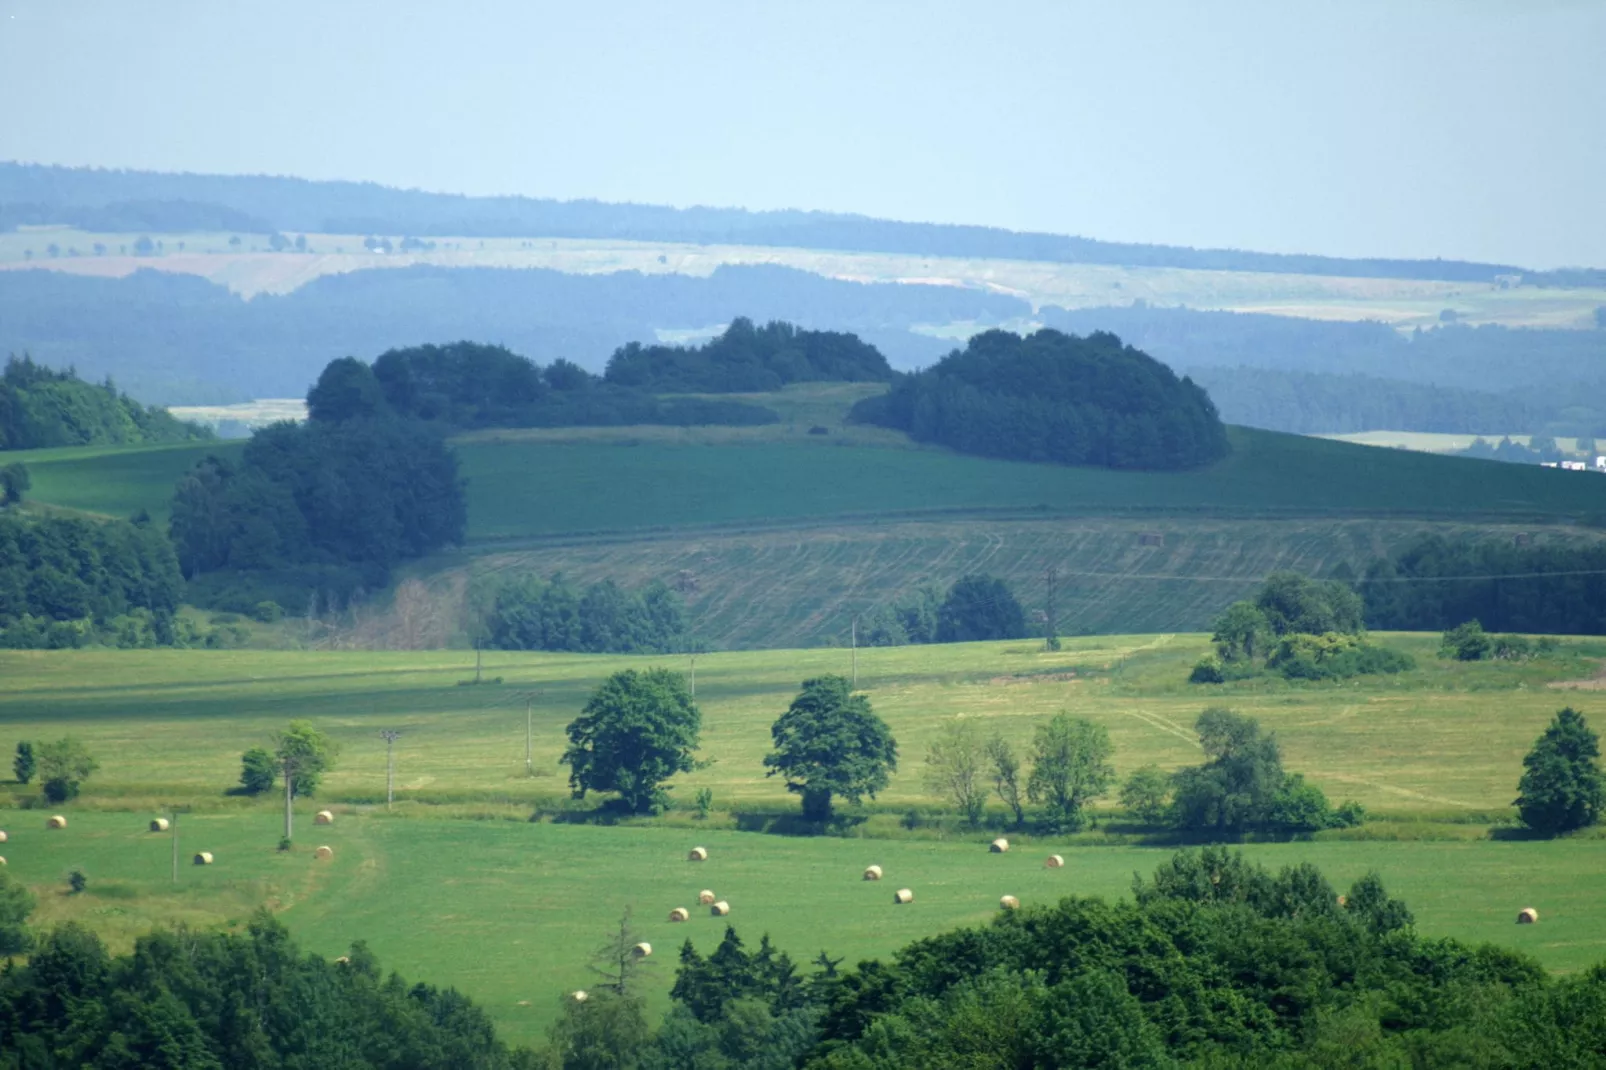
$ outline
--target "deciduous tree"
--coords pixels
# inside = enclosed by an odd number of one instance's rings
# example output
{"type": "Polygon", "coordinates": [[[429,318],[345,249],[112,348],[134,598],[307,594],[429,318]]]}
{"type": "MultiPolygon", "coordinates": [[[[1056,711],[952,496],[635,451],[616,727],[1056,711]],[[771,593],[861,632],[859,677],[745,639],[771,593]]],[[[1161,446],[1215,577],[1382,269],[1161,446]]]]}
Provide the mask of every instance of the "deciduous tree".
{"type": "Polygon", "coordinates": [[[897,745],[888,727],[873,711],[866,696],[853,693],[848,678],[830,675],[804,680],[800,693],[772,727],[774,750],[763,759],[770,775],[784,775],[788,791],[801,795],[804,816],[817,822],[831,819],[834,795],[856,803],[864,796],[873,797],[886,786],[897,765],[897,745]]]}
{"type": "Polygon", "coordinates": [[[989,789],[986,744],[974,722],[961,717],[946,721],[928,750],[925,771],[927,789],[951,799],[972,827],[979,825],[984,812],[989,789]]]}
{"type": "Polygon", "coordinates": [[[696,766],[692,755],[698,746],[701,723],[700,713],[687,690],[682,675],[663,669],[627,670],[611,675],[593,694],[579,717],[567,726],[569,745],[561,760],[571,768],[570,784],[576,798],[583,798],[587,791],[618,792],[621,803],[632,813],[657,811],[667,802],[666,782],[677,773],[689,772],[696,766]]]}
{"type": "Polygon", "coordinates": [[[1600,750],[1598,737],[1580,713],[1570,707],[1560,710],[1524,760],[1525,771],[1519,783],[1520,794],[1515,804],[1525,825],[1541,834],[1554,835],[1594,825],[1606,804],[1606,783],[1599,764],[1600,750]]]}
{"type": "Polygon", "coordinates": [[[1113,748],[1105,727],[1061,712],[1034,733],[1031,774],[1028,781],[1028,799],[1045,806],[1052,821],[1066,828],[1077,829],[1084,823],[1084,808],[1089,801],[1106,793],[1115,773],[1109,761],[1113,748]]]}

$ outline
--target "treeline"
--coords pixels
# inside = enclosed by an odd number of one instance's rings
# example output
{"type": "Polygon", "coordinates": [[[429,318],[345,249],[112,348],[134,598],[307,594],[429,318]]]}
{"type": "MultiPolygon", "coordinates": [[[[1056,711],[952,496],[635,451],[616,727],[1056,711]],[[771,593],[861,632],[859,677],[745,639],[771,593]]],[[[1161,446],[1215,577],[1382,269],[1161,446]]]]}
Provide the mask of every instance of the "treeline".
{"type": "Polygon", "coordinates": [[[1368,873],[1341,891],[1309,862],[1272,871],[1233,851],[1209,848],[1180,852],[1134,883],[1133,898],[1113,901],[1077,895],[1000,911],[991,922],[914,941],[888,957],[846,969],[822,952],[806,969],[765,938],[752,948],[731,927],[711,954],[683,944],[669,1010],[654,1031],[648,1021],[637,967],[619,967],[583,1001],[569,1000],[549,1035],[549,1065],[637,1070],[923,1070],[936,1067],[1000,1067],[1057,1070],[1104,1067],[1156,1070],[1185,1066],[1278,1070],[1296,1067],[1549,1067],[1595,1065],[1606,1046],[1606,969],[1553,977],[1524,952],[1420,935],[1407,903],[1390,895],[1379,875],[1368,873]]]}
{"type": "Polygon", "coordinates": [[[120,202],[189,201],[259,217],[278,230],[334,233],[480,237],[580,237],[715,244],[739,244],[949,256],[1358,277],[1411,278],[1493,283],[1500,275],[1518,275],[1536,285],[1602,285],[1606,272],[1574,268],[1563,273],[1527,272],[1517,266],[1448,260],[1357,259],[1111,242],[1081,237],[961,225],[895,222],[852,215],[790,210],[761,212],[700,207],[683,209],[655,206],[510,197],[476,197],[395,189],[368,183],[313,181],[282,177],[175,174],[0,163],[0,203],[28,204],[63,213],[120,202]]]}
{"type": "Polygon", "coordinates": [[[162,408],[144,406],[118,391],[109,380],[101,384],[86,383],[71,369],[56,371],[25,357],[10,357],[0,377],[0,451],[82,445],[116,445],[178,441],[213,438],[211,431],[198,425],[179,421],[162,408]]]}
{"type": "Polygon", "coordinates": [[[1046,329],[1025,337],[997,330],[980,333],[931,369],[901,378],[886,395],[863,400],[852,409],[852,419],[904,431],[918,441],[935,442],[966,453],[1017,460],[1136,469],[1173,470],[1199,467],[1224,457],[1229,449],[1224,428],[1207,394],[1188,378],[1178,379],[1166,366],[1104,332],[1081,338],[1046,329]]]}
{"type": "Polygon", "coordinates": [[[244,932],[159,931],[138,939],[131,954],[113,955],[90,930],[69,922],[35,941],[8,916],[32,909],[32,895],[0,872],[0,955],[32,949],[26,962],[0,971],[0,1070],[113,1070],[154,1067],[195,1070],[253,1067],[340,1067],[358,1070],[405,1067],[421,1070],[533,1070],[540,1065],[529,1050],[511,1050],[499,1040],[487,1014],[455,989],[408,983],[395,973],[384,975],[376,958],[361,942],[335,962],[301,952],[285,928],[266,911],[258,912],[244,932]]]}
{"type": "Polygon", "coordinates": [[[179,481],[172,500],[170,534],[184,575],[194,581],[190,592],[199,603],[249,613],[266,599],[284,605],[314,589],[337,598],[385,586],[394,564],[463,541],[467,511],[456,455],[430,426],[392,416],[355,414],[339,420],[324,412],[303,425],[282,422],[255,433],[236,462],[212,454],[179,481]]]}
{"type": "Polygon", "coordinates": [[[776,390],[790,383],[819,381],[890,382],[896,375],[880,352],[853,335],[841,332],[804,330],[784,322],[771,322],[759,328],[748,318],[737,317],[722,334],[701,346],[645,346],[633,342],[617,350],[609,360],[604,377],[608,383],[660,393],[764,392],[776,390]]]}
{"type": "Polygon", "coordinates": [[[386,351],[371,366],[349,356],[330,363],[308,395],[309,414],[315,419],[396,416],[451,428],[658,425],[682,426],[713,425],[749,426],[777,422],[778,416],[766,407],[733,401],[692,398],[660,399],[644,391],[607,382],[564,359],[555,360],[545,368],[502,347],[460,342],[443,346],[429,345],[386,351]]]}
{"type": "Polygon", "coordinates": [[[1606,544],[1546,542],[1523,545],[1509,539],[1450,538],[1432,535],[1419,537],[1388,558],[1372,562],[1357,584],[1371,628],[1410,631],[1438,631],[1475,619],[1491,631],[1536,634],[1606,634],[1606,544]]]}
{"type": "Polygon", "coordinates": [[[1450,433],[1510,430],[1520,433],[1543,427],[1558,416],[1557,410],[1518,397],[1365,375],[1293,371],[1251,367],[1195,367],[1190,376],[1210,394],[1226,423],[1304,434],[1346,433],[1373,430],[1402,430],[1450,433]]]}
{"type": "Polygon", "coordinates": [[[201,638],[174,617],[182,596],[183,584],[171,542],[150,522],[99,521],[62,517],[34,517],[0,511],[0,648],[74,648],[94,643],[128,647],[181,645],[201,638]]]}
{"type": "Polygon", "coordinates": [[[634,592],[625,590],[609,579],[578,589],[558,574],[545,581],[528,574],[501,582],[479,597],[487,603],[481,614],[486,645],[502,650],[535,650],[595,653],[668,653],[685,647],[686,620],[681,598],[661,582],[655,581],[634,592]]]}
{"type": "Polygon", "coordinates": [[[932,587],[920,588],[906,603],[879,606],[864,615],[857,625],[857,643],[868,646],[881,646],[1016,639],[1028,635],[1025,612],[1005,580],[981,573],[961,576],[945,594],[932,587]]]}
{"type": "Polygon", "coordinates": [[[93,233],[152,233],[227,232],[266,234],[273,232],[273,227],[254,215],[221,205],[178,199],[161,200],[118,200],[102,204],[0,203],[0,230],[13,230],[23,226],[65,225],[93,233]]]}

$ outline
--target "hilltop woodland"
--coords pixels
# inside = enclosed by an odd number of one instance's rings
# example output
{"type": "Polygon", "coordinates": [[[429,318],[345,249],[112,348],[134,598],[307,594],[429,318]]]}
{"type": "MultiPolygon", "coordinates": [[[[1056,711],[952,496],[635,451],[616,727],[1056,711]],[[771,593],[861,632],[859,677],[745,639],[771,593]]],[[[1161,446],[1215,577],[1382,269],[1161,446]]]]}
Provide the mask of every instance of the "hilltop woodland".
{"type": "Polygon", "coordinates": [[[841,332],[804,330],[783,322],[773,322],[757,328],[747,317],[737,317],[721,335],[698,347],[646,346],[634,342],[617,350],[608,361],[604,379],[611,384],[662,393],[767,392],[792,383],[822,381],[853,382],[890,382],[897,376],[880,352],[853,335],[841,332]]]}
{"type": "Polygon", "coordinates": [[[1491,631],[1536,634],[1606,634],[1606,546],[1594,543],[1541,542],[1523,545],[1510,540],[1424,536],[1402,547],[1392,558],[1376,560],[1355,585],[1365,603],[1366,623],[1380,630],[1427,631],[1446,629],[1474,619],[1491,631]]]}
{"type": "Polygon", "coordinates": [[[161,408],[143,406],[117,390],[109,380],[99,385],[83,382],[73,370],[55,371],[26,358],[10,357],[0,378],[0,451],[82,445],[123,445],[209,439],[212,432],[197,425],[180,421],[161,408]]]}
{"type": "Polygon", "coordinates": [[[1222,458],[1228,451],[1225,429],[1209,397],[1188,378],[1178,379],[1166,366],[1101,331],[1082,339],[1046,329],[1024,338],[995,329],[972,337],[964,350],[956,350],[932,368],[900,379],[886,395],[863,400],[852,409],[852,419],[902,431],[919,441],[938,443],[966,453],[1013,460],[1106,466],[1111,468],[1170,470],[1197,468],[1222,458]]]}

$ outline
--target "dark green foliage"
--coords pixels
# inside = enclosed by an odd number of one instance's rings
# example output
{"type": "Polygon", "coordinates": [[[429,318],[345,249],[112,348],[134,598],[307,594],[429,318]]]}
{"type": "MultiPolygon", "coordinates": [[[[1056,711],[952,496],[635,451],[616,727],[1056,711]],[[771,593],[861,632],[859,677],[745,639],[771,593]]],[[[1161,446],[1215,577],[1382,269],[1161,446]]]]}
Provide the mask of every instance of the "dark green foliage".
{"type": "Polygon", "coordinates": [[[31,488],[31,478],[26,467],[19,462],[0,466],[0,505],[9,506],[18,504],[23,501],[27,491],[31,488]]]}
{"type": "Polygon", "coordinates": [[[527,1054],[511,1053],[496,1037],[489,1018],[459,992],[383,976],[373,955],[361,943],[353,946],[346,964],[302,955],[284,928],[265,911],[255,917],[246,933],[158,932],[139,939],[130,955],[112,957],[93,934],[70,923],[45,937],[25,965],[0,974],[0,1067],[10,1070],[173,1068],[208,1070],[243,1067],[341,1067],[350,1070],[499,1070],[531,1066],[527,1054]]]}
{"type": "Polygon", "coordinates": [[[1168,818],[1172,789],[1172,778],[1160,770],[1157,765],[1149,764],[1134,770],[1123,784],[1119,796],[1121,805],[1137,819],[1148,824],[1161,824],[1168,818]]]}
{"type": "Polygon", "coordinates": [[[1523,761],[1525,770],[1519,784],[1520,797],[1515,802],[1524,824],[1538,833],[1552,836],[1596,824],[1606,803],[1606,781],[1599,764],[1599,740],[1580,713],[1568,707],[1559,712],[1523,761]]]}
{"type": "Polygon", "coordinates": [[[841,332],[804,330],[779,321],[758,328],[746,317],[736,317],[718,338],[698,347],[646,346],[634,342],[617,350],[608,362],[605,377],[607,383],[661,393],[768,392],[797,381],[890,382],[896,375],[876,348],[841,332]]]}
{"type": "Polygon", "coordinates": [[[1027,786],[1028,800],[1045,806],[1048,823],[1053,827],[1074,831],[1080,829],[1085,822],[1084,810],[1088,802],[1105,794],[1114,778],[1114,770],[1109,761],[1113,748],[1107,731],[1102,725],[1063,712],[1035,729],[1032,749],[1032,767],[1027,786]]]}
{"type": "Polygon", "coordinates": [[[278,735],[273,758],[278,771],[290,777],[291,796],[309,797],[315,794],[323,773],[332,767],[339,750],[338,746],[308,720],[292,720],[286,730],[278,735]]]}
{"type": "Polygon", "coordinates": [[[1293,633],[1316,635],[1332,632],[1358,635],[1364,628],[1364,607],[1361,599],[1353,590],[1339,582],[1314,580],[1294,572],[1276,572],[1267,577],[1255,599],[1255,603],[1273,634],[1280,637],[1293,633]]]}
{"type": "Polygon", "coordinates": [[[633,593],[625,591],[608,579],[578,591],[557,574],[545,583],[527,573],[502,582],[490,596],[491,604],[485,615],[486,644],[495,649],[566,651],[594,653],[666,653],[681,647],[686,628],[682,599],[658,580],[633,593]]]}
{"type": "MultiPolygon", "coordinates": [[[[466,515],[456,456],[439,436],[421,425],[387,418],[273,425],[254,434],[238,464],[210,455],[181,480],[174,494],[170,530],[184,574],[292,571],[305,568],[346,569],[360,574],[369,586],[382,586],[395,563],[462,541],[466,515]]],[[[261,600],[259,588],[245,593],[251,604],[261,600]]]]}
{"type": "Polygon", "coordinates": [[[621,805],[631,813],[656,812],[668,803],[666,783],[673,775],[695,769],[693,754],[699,743],[701,716],[680,675],[661,668],[641,671],[627,670],[613,674],[592,694],[580,716],[567,726],[569,745],[560,760],[572,769],[569,779],[575,798],[583,798],[588,791],[618,793],[621,805]]]}
{"type": "Polygon", "coordinates": [[[565,999],[561,1015],[548,1031],[547,1066],[564,1070],[639,1070],[652,1038],[640,997],[632,995],[623,996],[603,989],[584,1001],[565,999]]]}
{"type": "Polygon", "coordinates": [[[36,899],[26,886],[9,876],[4,867],[0,867],[0,959],[7,959],[27,952],[33,944],[33,938],[27,926],[28,919],[36,905],[36,899]]]}
{"type": "Polygon", "coordinates": [[[1256,720],[1222,708],[1206,709],[1195,723],[1207,762],[1177,771],[1172,778],[1173,795],[1169,815],[1171,824],[1184,831],[1230,837],[1248,831],[1302,833],[1357,824],[1364,818],[1364,810],[1350,802],[1334,812],[1321,790],[1298,774],[1288,774],[1283,769],[1279,744],[1272,733],[1262,732],[1256,720]]]}
{"type": "Polygon", "coordinates": [[[1006,459],[1138,469],[1189,469],[1217,461],[1229,452],[1225,429],[1205,392],[1186,378],[1180,380],[1164,365],[1101,331],[1082,339],[1046,329],[1025,338],[994,329],[972,337],[964,350],[952,353],[930,369],[898,380],[888,394],[860,402],[852,411],[855,419],[904,431],[917,440],[940,443],[963,452],[1006,459]]]}
{"type": "Polygon", "coordinates": [[[1188,679],[1190,683],[1199,684],[1219,684],[1225,682],[1226,678],[1221,660],[1216,655],[1206,655],[1196,662],[1189,674],[1188,679]]]}
{"type": "Polygon", "coordinates": [[[241,790],[246,794],[253,795],[261,794],[272,789],[279,774],[280,765],[272,752],[260,747],[249,748],[242,755],[242,769],[239,780],[241,790]]]}
{"type": "Polygon", "coordinates": [[[80,740],[69,736],[53,742],[38,743],[35,749],[37,772],[45,798],[52,803],[66,802],[78,796],[83,781],[87,780],[99,767],[99,763],[80,740]]]}
{"type": "Polygon", "coordinates": [[[66,517],[30,517],[0,514],[0,647],[75,647],[98,641],[121,645],[118,630],[143,623],[148,632],[163,621],[171,634],[171,616],[179,604],[182,582],[170,543],[153,526],[122,521],[96,521],[66,517]]]}
{"type": "Polygon", "coordinates": [[[37,769],[37,762],[33,749],[33,744],[28,741],[19,741],[16,746],[13,762],[13,770],[14,776],[18,783],[25,785],[30,783],[37,769]]]}
{"type": "Polygon", "coordinates": [[[87,886],[88,880],[86,875],[80,869],[74,869],[69,873],[68,882],[71,894],[78,894],[83,892],[87,886]]]}
{"type": "Polygon", "coordinates": [[[1372,644],[1353,634],[1330,632],[1321,635],[1289,634],[1279,639],[1267,660],[1267,667],[1289,679],[1321,680],[1342,679],[1365,674],[1391,674],[1415,669],[1415,661],[1410,655],[1372,644]]]}
{"type": "Polygon", "coordinates": [[[1238,601],[1229,606],[1214,622],[1212,640],[1221,659],[1228,662],[1249,661],[1266,655],[1272,633],[1272,625],[1265,612],[1253,601],[1238,601]]]}
{"type": "Polygon", "coordinates": [[[329,362],[307,395],[308,420],[323,422],[341,422],[353,419],[380,417],[387,408],[386,396],[372,368],[352,356],[329,362]]]}
{"type": "Polygon", "coordinates": [[[1453,658],[1464,661],[1474,661],[1483,659],[1489,656],[1493,648],[1493,641],[1484,631],[1480,622],[1475,619],[1463,623],[1444,633],[1441,643],[1440,656],[1453,658]]]}
{"type": "Polygon", "coordinates": [[[763,758],[769,776],[783,775],[788,791],[801,795],[804,818],[823,822],[833,818],[833,795],[857,804],[865,795],[873,799],[889,783],[890,773],[897,769],[897,746],[887,725],[874,713],[866,696],[853,693],[850,681],[843,676],[829,675],[803,681],[800,693],[772,727],[774,750],[763,758]]]}
{"type": "Polygon", "coordinates": [[[1549,542],[1518,545],[1511,540],[1423,536],[1403,547],[1392,559],[1374,561],[1358,585],[1365,602],[1367,624],[1376,629],[1422,631],[1446,630],[1473,619],[1490,631],[1532,634],[1606,634],[1606,544],[1549,542]]]}
{"type": "MultiPolygon", "coordinates": [[[[708,424],[755,425],[777,422],[776,414],[760,405],[692,398],[658,399],[649,388],[598,378],[568,360],[557,359],[545,368],[502,347],[465,342],[442,346],[428,345],[388,351],[375,360],[369,378],[351,366],[342,367],[330,385],[360,409],[378,404],[404,416],[460,428],[590,426],[649,424],[684,426],[708,424]],[[382,396],[370,400],[370,382],[382,396]]],[[[333,419],[351,406],[329,405],[333,419]]],[[[333,363],[324,375],[337,370],[333,363]]]]}
{"type": "Polygon", "coordinates": [[[1411,656],[1368,643],[1363,637],[1363,605],[1354,591],[1337,580],[1317,581],[1290,571],[1269,575],[1254,600],[1234,602],[1214,621],[1215,654],[1197,662],[1189,676],[1190,683],[1206,684],[1253,678],[1266,669],[1290,679],[1317,680],[1342,679],[1363,674],[1396,673],[1416,667],[1411,656]]]}
{"type": "Polygon", "coordinates": [[[966,575],[954,583],[937,612],[935,642],[962,642],[1020,638],[1027,634],[1024,611],[1005,582],[998,578],[980,574],[966,575]]]}
{"type": "Polygon", "coordinates": [[[122,394],[108,381],[98,385],[84,382],[71,370],[58,372],[25,358],[10,357],[0,378],[0,450],[28,449],[78,445],[105,445],[183,441],[214,437],[206,428],[176,420],[165,409],[143,406],[122,394]]]}

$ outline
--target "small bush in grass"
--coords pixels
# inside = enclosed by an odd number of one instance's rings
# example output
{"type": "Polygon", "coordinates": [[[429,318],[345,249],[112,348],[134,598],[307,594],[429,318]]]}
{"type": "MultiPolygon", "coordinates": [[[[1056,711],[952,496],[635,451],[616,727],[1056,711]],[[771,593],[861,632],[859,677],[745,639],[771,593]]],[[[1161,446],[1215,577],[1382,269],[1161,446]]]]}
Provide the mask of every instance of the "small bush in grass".
{"type": "Polygon", "coordinates": [[[72,894],[78,894],[83,892],[87,885],[87,877],[80,869],[73,869],[69,875],[68,880],[70,888],[72,894]]]}
{"type": "Polygon", "coordinates": [[[292,848],[292,840],[288,837],[281,837],[278,843],[277,849],[281,852],[289,852],[292,848]]]}
{"type": "Polygon", "coordinates": [[[700,820],[706,820],[711,810],[713,799],[712,788],[704,787],[698,790],[695,796],[696,817],[700,820]]]}
{"type": "Polygon", "coordinates": [[[1225,681],[1222,663],[1220,659],[1214,655],[1205,655],[1194,665],[1189,677],[1189,682],[1195,684],[1219,684],[1225,681]]]}

